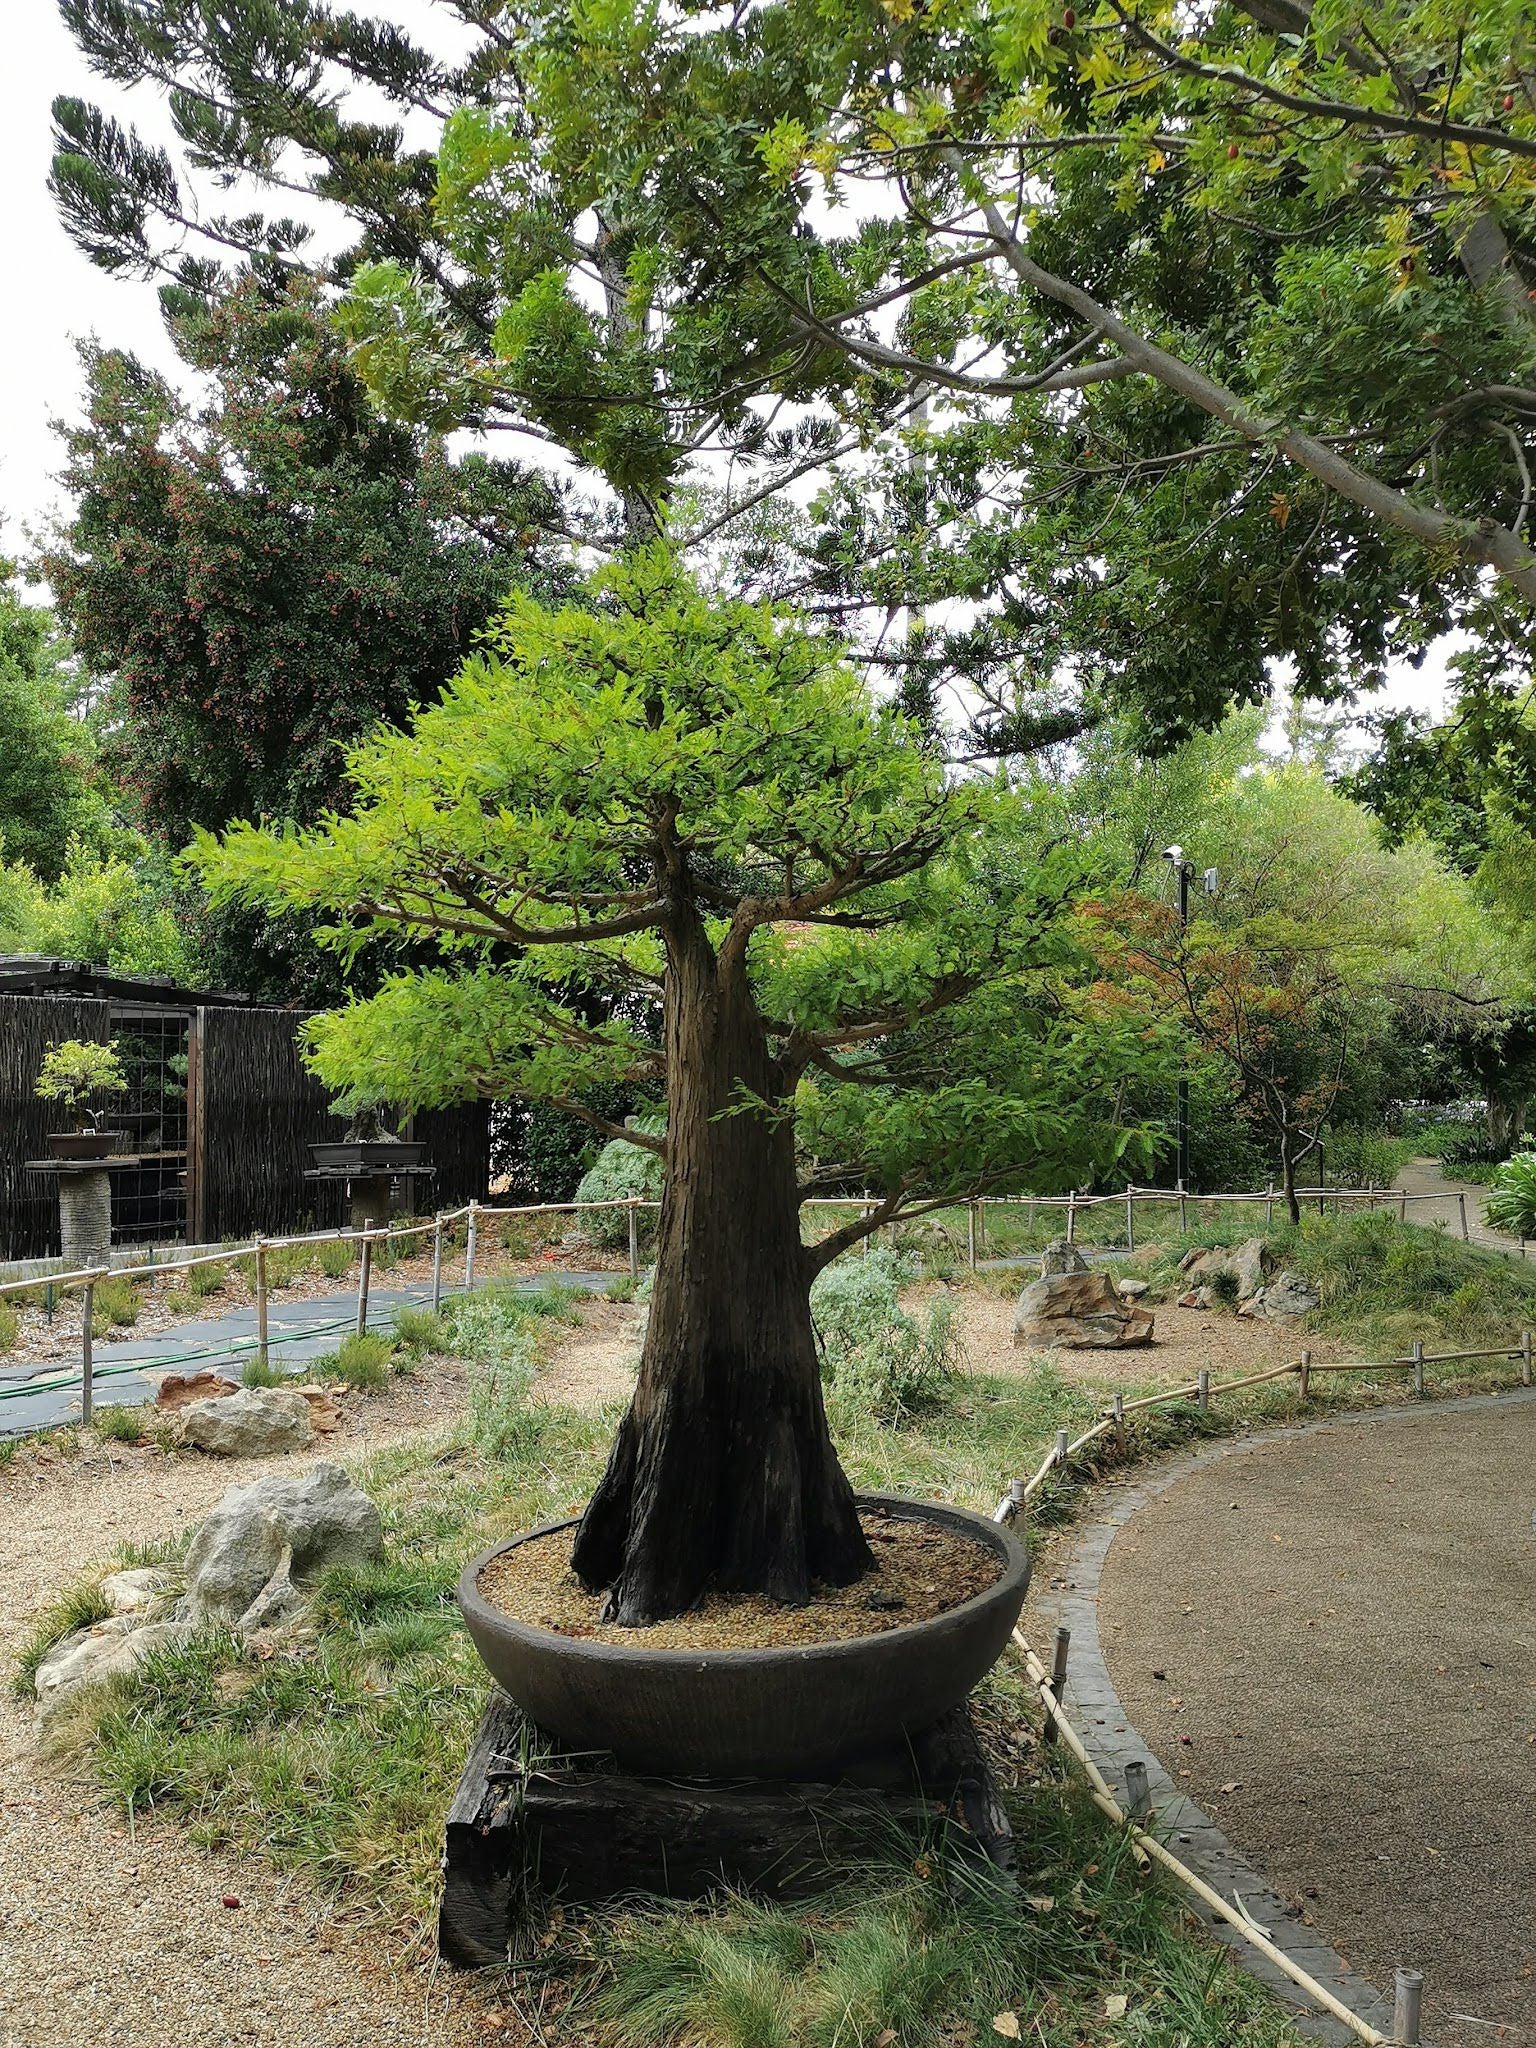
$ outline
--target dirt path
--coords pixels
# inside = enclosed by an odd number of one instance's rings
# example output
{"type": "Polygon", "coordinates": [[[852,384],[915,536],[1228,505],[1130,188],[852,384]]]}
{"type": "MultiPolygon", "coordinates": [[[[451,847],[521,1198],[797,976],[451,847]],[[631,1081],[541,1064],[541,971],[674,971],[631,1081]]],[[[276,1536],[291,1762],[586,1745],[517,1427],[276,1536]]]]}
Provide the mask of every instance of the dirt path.
{"type": "Polygon", "coordinates": [[[1447,1176],[1436,1158],[1424,1157],[1411,1160],[1398,1175],[1396,1183],[1410,1195],[1434,1197],[1410,1203],[1408,1211],[1409,1220],[1424,1227],[1442,1226],[1459,1237],[1461,1230],[1461,1197],[1465,1197],[1468,1239],[1475,1243],[1519,1255],[1521,1248],[1518,1239],[1491,1228],[1485,1220],[1484,1205],[1488,1189],[1447,1176]]]}
{"type": "MultiPolygon", "coordinates": [[[[166,1457],[112,1447],[112,1455],[25,1451],[0,1477],[0,2040],[9,2048],[243,2048],[464,2048],[490,2040],[521,2046],[525,2036],[513,2013],[481,1984],[437,1969],[394,1967],[377,1930],[331,1907],[304,1882],[282,1880],[268,1865],[199,1851],[183,1826],[142,1816],[132,1828],[103,1809],[96,1791],[69,1783],[38,1756],[30,1710],[8,1696],[9,1670],[37,1612],[96,1561],[108,1561],[119,1546],[197,1521],[227,1488],[296,1462],[166,1457]]],[[[315,1454],[350,1465],[388,1444],[438,1437],[463,1414],[464,1373],[455,1362],[434,1362],[378,1400],[352,1403],[347,1429],[316,1444],[315,1454]]],[[[598,1404],[621,1391],[636,1311],[594,1301],[556,1351],[535,1395],[598,1404]]]]}
{"type": "Polygon", "coordinates": [[[1314,1430],[1202,1466],[1139,1511],[1110,1548],[1099,1591],[1104,1652],[1121,1702],[1172,1775],[1337,1949],[1379,1983],[1399,1964],[1425,1970],[1428,2036],[1441,2048],[1536,2041],[1536,1924],[1530,1908],[1529,1804],[1536,1747],[1536,1530],[1536,1403],[1517,1399],[1453,1412],[1418,1409],[1314,1430]]]}

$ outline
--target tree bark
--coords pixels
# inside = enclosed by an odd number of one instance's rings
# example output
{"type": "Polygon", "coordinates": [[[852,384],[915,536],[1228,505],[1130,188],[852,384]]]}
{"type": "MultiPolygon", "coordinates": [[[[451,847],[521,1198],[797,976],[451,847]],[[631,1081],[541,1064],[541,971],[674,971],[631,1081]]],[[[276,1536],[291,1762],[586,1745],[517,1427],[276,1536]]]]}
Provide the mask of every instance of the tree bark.
{"type": "Polygon", "coordinates": [[[606,1615],[637,1626],[685,1611],[710,1589],[803,1604],[815,1581],[847,1585],[873,1565],[849,1486],[829,1437],[809,1301],[811,1264],[801,1243],[792,1120],[786,1089],[748,985],[745,964],[728,946],[717,960],[700,919],[686,910],[668,928],[665,1027],[668,1079],[667,1161],[650,1317],[636,1392],[576,1539],[573,1565],[586,1586],[609,1589],[606,1615]]]}

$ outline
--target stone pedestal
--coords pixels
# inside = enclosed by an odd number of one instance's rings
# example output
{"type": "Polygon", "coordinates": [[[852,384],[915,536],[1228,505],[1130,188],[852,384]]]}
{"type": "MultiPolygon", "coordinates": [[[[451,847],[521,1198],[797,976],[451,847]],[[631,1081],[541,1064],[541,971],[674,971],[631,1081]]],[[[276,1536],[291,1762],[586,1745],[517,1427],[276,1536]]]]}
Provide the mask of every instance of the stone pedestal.
{"type": "Polygon", "coordinates": [[[377,1176],[364,1176],[352,1179],[348,1182],[349,1224],[353,1230],[385,1228],[391,1218],[393,1177],[388,1173],[377,1176]]]}
{"type": "Polygon", "coordinates": [[[28,1169],[57,1177],[61,1227],[61,1250],[68,1271],[107,1265],[111,1240],[111,1181],[103,1161],[26,1161],[28,1169]]]}

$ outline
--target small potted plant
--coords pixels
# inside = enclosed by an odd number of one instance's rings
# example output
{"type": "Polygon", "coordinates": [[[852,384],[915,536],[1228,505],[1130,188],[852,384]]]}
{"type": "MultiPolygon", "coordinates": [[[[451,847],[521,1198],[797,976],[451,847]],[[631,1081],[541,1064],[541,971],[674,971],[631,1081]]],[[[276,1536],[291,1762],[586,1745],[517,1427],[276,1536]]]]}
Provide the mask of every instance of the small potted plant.
{"type": "Polygon", "coordinates": [[[101,1127],[101,1113],[84,1107],[91,1096],[124,1093],[128,1085],[115,1040],[105,1043],[69,1040],[51,1046],[41,1066],[33,1092],[41,1099],[60,1102],[80,1120],[73,1129],[46,1134],[52,1156],[69,1160],[105,1159],[119,1134],[101,1127]]]}

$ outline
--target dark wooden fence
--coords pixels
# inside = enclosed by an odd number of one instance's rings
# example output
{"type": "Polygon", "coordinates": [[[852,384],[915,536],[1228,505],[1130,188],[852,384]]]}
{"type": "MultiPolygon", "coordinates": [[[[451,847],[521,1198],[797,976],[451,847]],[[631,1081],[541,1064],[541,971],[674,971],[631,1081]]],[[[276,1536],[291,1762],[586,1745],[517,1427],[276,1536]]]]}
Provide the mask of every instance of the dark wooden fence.
{"type": "MultiPolygon", "coordinates": [[[[311,1143],[340,1135],[344,1126],[328,1109],[326,1092],[302,1065],[299,1042],[302,1013],[234,1004],[192,1007],[155,1013],[187,1018],[186,1234],[195,1243],[332,1226],[342,1220],[343,1184],[305,1180],[311,1143]]],[[[109,1040],[122,1020],[117,1005],[91,996],[0,994],[0,1258],[42,1257],[58,1251],[57,1189],[51,1177],[25,1173],[24,1161],[46,1153],[46,1132],[60,1123],[57,1105],[40,1103],[31,1091],[48,1046],[65,1038],[109,1040]]],[[[457,1206],[489,1192],[489,1113],[486,1104],[418,1114],[410,1134],[424,1141],[437,1178],[415,1184],[420,1208],[457,1206]]]]}
{"type": "Polygon", "coordinates": [[[69,1039],[104,1041],[110,1036],[107,1001],[69,995],[31,996],[0,994],[0,1258],[44,1257],[60,1250],[56,1177],[26,1171],[26,1160],[47,1157],[46,1133],[62,1126],[59,1105],[38,1100],[32,1090],[44,1057],[52,1044],[69,1039]]]}

